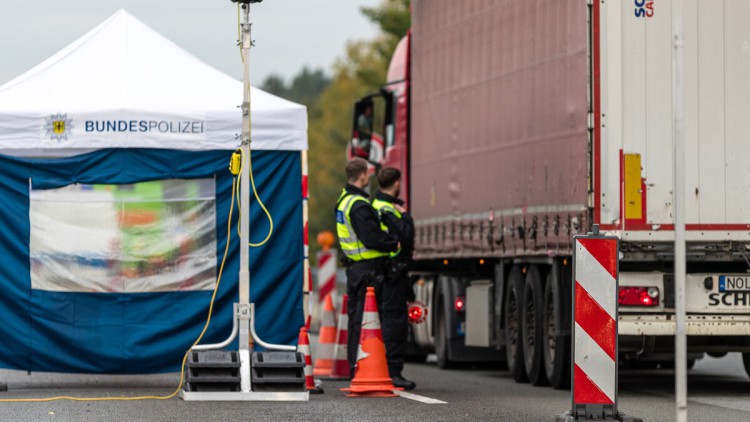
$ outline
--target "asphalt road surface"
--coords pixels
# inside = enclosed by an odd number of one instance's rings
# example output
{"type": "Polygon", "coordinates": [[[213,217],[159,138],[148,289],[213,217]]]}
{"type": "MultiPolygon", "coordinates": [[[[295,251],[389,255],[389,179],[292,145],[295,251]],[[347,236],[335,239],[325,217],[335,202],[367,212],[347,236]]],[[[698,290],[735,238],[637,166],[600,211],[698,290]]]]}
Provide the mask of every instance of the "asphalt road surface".
{"type": "MultiPolygon", "coordinates": [[[[338,389],[349,384],[342,381],[322,381],[326,394],[313,396],[306,403],[216,402],[184,402],[179,399],[160,401],[94,402],[0,403],[0,421],[243,421],[247,420],[334,421],[342,420],[413,421],[549,421],[570,407],[570,392],[515,383],[505,370],[481,368],[467,368],[455,370],[441,370],[431,363],[408,365],[404,375],[417,382],[416,398],[347,398],[338,389]]],[[[1,398],[25,398],[63,395],[88,396],[164,395],[172,392],[179,378],[176,374],[140,376],[104,376],[28,373],[15,371],[0,371],[0,377],[8,383],[9,391],[0,393],[1,398]]],[[[689,373],[689,421],[750,421],[750,382],[742,366],[740,355],[731,354],[721,359],[704,358],[689,373]]],[[[620,410],[648,421],[674,421],[673,372],[669,370],[620,370],[620,410]]]]}

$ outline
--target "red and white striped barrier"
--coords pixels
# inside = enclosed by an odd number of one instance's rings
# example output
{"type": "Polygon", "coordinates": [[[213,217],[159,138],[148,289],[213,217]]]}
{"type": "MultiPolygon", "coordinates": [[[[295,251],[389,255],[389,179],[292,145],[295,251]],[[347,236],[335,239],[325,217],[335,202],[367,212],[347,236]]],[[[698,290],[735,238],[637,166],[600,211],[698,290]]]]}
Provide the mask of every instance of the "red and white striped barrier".
{"type": "Polygon", "coordinates": [[[318,296],[318,301],[321,305],[329,294],[335,295],[336,269],[336,255],[335,250],[324,250],[317,253],[317,274],[318,296]]]}
{"type": "Polygon", "coordinates": [[[617,390],[617,313],[618,251],[617,238],[596,238],[576,237],[574,269],[575,273],[574,302],[574,404],[590,404],[615,405],[617,390]]]}
{"type": "Polygon", "coordinates": [[[312,313],[313,307],[313,291],[311,271],[309,260],[309,231],[308,227],[309,219],[308,204],[309,200],[308,187],[308,164],[307,151],[301,151],[302,180],[301,191],[303,202],[303,271],[303,294],[307,298],[303,302],[303,310],[305,318],[305,326],[309,331],[311,324],[312,313]]]}
{"type": "Polygon", "coordinates": [[[598,226],[594,225],[594,232],[587,235],[574,237],[573,274],[574,278],[573,323],[573,346],[572,367],[573,371],[572,394],[572,411],[564,415],[558,415],[557,421],[594,420],[621,420],[636,421],[640,419],[618,414],[617,410],[618,354],[618,304],[617,300],[619,259],[619,241],[617,237],[599,235],[598,226]]]}

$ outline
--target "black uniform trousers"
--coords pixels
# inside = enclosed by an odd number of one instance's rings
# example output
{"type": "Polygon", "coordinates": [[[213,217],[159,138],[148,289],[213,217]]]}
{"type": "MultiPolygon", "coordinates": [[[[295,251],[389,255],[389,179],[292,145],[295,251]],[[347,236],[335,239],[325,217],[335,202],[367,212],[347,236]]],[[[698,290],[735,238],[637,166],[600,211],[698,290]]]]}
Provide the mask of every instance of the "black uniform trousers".
{"type": "Polygon", "coordinates": [[[380,314],[383,337],[386,349],[386,356],[391,377],[400,376],[404,366],[408,333],[408,313],[406,295],[406,290],[408,282],[408,270],[409,260],[397,257],[389,259],[386,269],[385,283],[383,287],[382,309],[380,314]]]}
{"type": "Polygon", "coordinates": [[[357,262],[347,267],[348,323],[348,331],[347,354],[352,378],[354,376],[359,344],[367,287],[374,287],[381,326],[382,335],[386,350],[386,357],[390,376],[400,376],[404,366],[407,340],[408,336],[408,312],[406,298],[408,260],[396,259],[380,259],[357,262]]]}
{"type": "Polygon", "coordinates": [[[352,377],[354,376],[359,344],[367,287],[375,287],[376,301],[379,312],[382,308],[383,288],[387,258],[354,262],[346,268],[348,303],[347,307],[348,321],[348,332],[347,355],[352,377]]]}

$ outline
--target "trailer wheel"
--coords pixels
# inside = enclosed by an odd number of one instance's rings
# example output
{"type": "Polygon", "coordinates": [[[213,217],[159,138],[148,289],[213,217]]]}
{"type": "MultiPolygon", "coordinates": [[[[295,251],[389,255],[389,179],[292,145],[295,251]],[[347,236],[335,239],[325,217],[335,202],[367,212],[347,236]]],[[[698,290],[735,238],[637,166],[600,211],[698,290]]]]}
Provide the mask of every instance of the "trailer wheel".
{"type": "Polygon", "coordinates": [[[435,336],[435,348],[438,366],[442,369],[448,369],[452,367],[454,363],[449,360],[448,353],[447,325],[445,313],[441,308],[442,298],[440,298],[437,303],[438,314],[436,331],[435,336]]]}
{"type": "Polygon", "coordinates": [[[427,361],[428,355],[426,354],[409,354],[405,355],[405,362],[416,363],[423,363],[427,361]]]}
{"type": "Polygon", "coordinates": [[[743,364],[745,371],[748,376],[750,376],[750,353],[744,352],[742,355],[743,364]]]}
{"type": "Polygon", "coordinates": [[[531,265],[527,273],[524,287],[522,316],[523,336],[524,366],[530,382],[534,385],[545,385],[547,381],[544,366],[543,352],[544,312],[544,288],[541,270],[537,265],[531,265]]]}
{"type": "Polygon", "coordinates": [[[504,323],[506,339],[506,353],[508,369],[516,382],[523,382],[527,381],[527,377],[524,365],[522,339],[522,322],[521,313],[523,293],[523,278],[520,267],[514,266],[510,273],[505,293],[504,316],[504,323]]]}
{"type": "Polygon", "coordinates": [[[561,316],[560,311],[563,299],[558,278],[553,267],[548,275],[544,290],[543,352],[545,372],[548,380],[553,388],[558,389],[570,388],[570,346],[566,336],[556,334],[562,329],[562,322],[557,319],[561,316]]]}

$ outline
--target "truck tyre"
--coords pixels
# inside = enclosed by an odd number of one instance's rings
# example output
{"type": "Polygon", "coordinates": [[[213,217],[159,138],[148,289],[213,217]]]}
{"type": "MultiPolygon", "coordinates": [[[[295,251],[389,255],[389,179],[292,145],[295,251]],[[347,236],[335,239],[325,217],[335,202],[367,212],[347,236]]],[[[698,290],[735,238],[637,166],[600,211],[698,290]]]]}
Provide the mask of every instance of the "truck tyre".
{"type": "Polygon", "coordinates": [[[524,382],[528,380],[524,365],[522,339],[522,318],[521,314],[523,299],[523,278],[520,267],[514,266],[510,273],[505,293],[504,314],[504,323],[506,339],[506,354],[509,372],[513,377],[516,382],[524,382]]]}
{"type": "Polygon", "coordinates": [[[560,310],[564,309],[562,292],[554,267],[548,275],[544,290],[543,339],[543,357],[546,376],[551,386],[556,389],[570,388],[570,344],[569,337],[557,334],[562,328],[562,322],[558,319],[562,317],[560,310]]]}
{"type": "Polygon", "coordinates": [[[428,355],[426,354],[409,354],[405,355],[405,362],[416,363],[422,363],[426,362],[428,355]]]}
{"type": "Polygon", "coordinates": [[[524,364],[525,370],[531,383],[536,386],[545,385],[547,381],[544,366],[543,351],[544,311],[544,286],[541,269],[536,265],[530,265],[525,279],[524,288],[522,313],[524,364]]]}
{"type": "Polygon", "coordinates": [[[743,364],[745,371],[748,376],[750,376],[750,353],[744,352],[743,351],[742,356],[743,364]]]}
{"type": "Polygon", "coordinates": [[[453,367],[453,363],[449,359],[448,353],[447,324],[445,312],[442,309],[443,298],[441,296],[435,304],[438,313],[436,330],[435,335],[435,348],[438,366],[442,369],[448,369],[453,367]]]}

